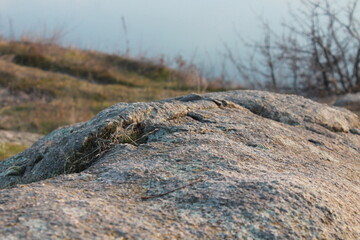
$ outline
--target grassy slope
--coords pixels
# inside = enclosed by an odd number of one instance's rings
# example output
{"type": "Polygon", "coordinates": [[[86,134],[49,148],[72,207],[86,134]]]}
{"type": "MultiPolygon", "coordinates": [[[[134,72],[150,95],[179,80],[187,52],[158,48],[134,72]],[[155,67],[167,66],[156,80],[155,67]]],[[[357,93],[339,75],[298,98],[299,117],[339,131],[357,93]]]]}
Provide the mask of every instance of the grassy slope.
{"type": "Polygon", "coordinates": [[[185,82],[176,71],[155,63],[135,60],[114,55],[110,55],[92,51],[85,51],[77,49],[63,48],[55,45],[36,43],[14,42],[0,41],[0,88],[4,90],[9,94],[15,96],[22,96],[19,101],[8,102],[4,99],[0,99],[0,129],[35,132],[45,134],[60,126],[87,120],[103,109],[117,102],[148,101],[181,95],[194,91],[190,86],[186,86],[185,82]]]}
{"type": "Polygon", "coordinates": [[[10,143],[0,143],[0,161],[1,161],[10,157],[17,153],[22,151],[26,149],[28,147],[22,145],[10,143]]]}

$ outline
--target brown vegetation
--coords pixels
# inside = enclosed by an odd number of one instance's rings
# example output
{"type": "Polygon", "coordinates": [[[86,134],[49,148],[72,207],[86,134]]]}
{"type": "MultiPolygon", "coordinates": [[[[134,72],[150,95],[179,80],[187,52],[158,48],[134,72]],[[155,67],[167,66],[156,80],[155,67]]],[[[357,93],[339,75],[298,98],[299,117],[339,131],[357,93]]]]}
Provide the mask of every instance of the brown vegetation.
{"type": "Polygon", "coordinates": [[[0,161],[1,161],[10,157],[17,153],[22,151],[26,149],[28,147],[22,145],[11,143],[0,143],[0,161]]]}
{"type": "Polygon", "coordinates": [[[73,48],[65,48],[58,45],[46,42],[14,41],[6,41],[2,40],[0,46],[0,129],[35,132],[45,134],[60,126],[88,120],[101,110],[117,102],[125,102],[148,101],[182,95],[193,91],[202,92],[206,90],[219,90],[219,88],[208,89],[208,83],[191,64],[184,63],[178,70],[170,69],[163,61],[139,60],[117,55],[106,54],[94,51],[86,51],[73,48]]]}

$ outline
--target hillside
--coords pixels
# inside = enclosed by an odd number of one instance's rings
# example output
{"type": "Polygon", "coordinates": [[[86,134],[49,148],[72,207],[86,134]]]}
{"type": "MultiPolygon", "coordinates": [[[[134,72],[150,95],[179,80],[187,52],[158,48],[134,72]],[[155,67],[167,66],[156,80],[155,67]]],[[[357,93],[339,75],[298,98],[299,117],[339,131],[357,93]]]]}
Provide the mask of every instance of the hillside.
{"type": "MultiPolygon", "coordinates": [[[[46,134],[58,127],[88,120],[101,110],[117,102],[126,102],[149,101],[182,95],[186,93],[196,91],[199,85],[191,74],[177,71],[157,62],[148,60],[139,60],[93,51],[87,51],[74,48],[65,48],[57,45],[38,42],[18,42],[1,40],[0,45],[0,130],[6,130],[46,134]]],[[[15,143],[8,144],[3,142],[0,146],[0,160],[10,155],[25,147],[15,143]]],[[[203,78],[201,83],[204,88],[203,78]]]]}
{"type": "Polygon", "coordinates": [[[181,95],[192,89],[182,84],[183,80],[177,72],[164,66],[147,61],[139,61],[114,55],[110,55],[92,51],[83,51],[78,49],[66,48],[50,44],[23,42],[11,42],[1,41],[0,46],[0,129],[34,132],[45,134],[58,127],[64,125],[87,120],[103,109],[117,102],[126,101],[124,102],[146,101],[181,95]]]}

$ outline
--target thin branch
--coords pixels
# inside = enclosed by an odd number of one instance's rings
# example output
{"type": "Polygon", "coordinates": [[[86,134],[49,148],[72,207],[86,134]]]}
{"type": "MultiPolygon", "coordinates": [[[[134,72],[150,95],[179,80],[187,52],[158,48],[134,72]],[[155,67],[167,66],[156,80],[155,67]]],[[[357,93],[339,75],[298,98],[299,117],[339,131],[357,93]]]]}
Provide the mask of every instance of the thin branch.
{"type": "Polygon", "coordinates": [[[193,185],[200,182],[204,181],[204,179],[202,178],[198,178],[200,179],[197,179],[185,185],[174,189],[160,194],[147,196],[143,196],[139,199],[144,200],[145,200],[157,198],[165,196],[169,194],[185,188],[193,185]]]}

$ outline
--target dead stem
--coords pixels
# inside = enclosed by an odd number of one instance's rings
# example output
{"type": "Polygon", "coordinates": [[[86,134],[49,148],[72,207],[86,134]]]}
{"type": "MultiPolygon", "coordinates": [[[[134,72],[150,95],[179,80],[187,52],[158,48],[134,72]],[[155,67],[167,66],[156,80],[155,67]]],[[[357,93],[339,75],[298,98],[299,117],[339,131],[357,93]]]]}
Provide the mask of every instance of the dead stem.
{"type": "Polygon", "coordinates": [[[142,195],[141,200],[146,200],[155,198],[162,197],[169,194],[174,192],[185,188],[193,185],[200,182],[204,181],[204,179],[202,178],[198,178],[200,179],[197,179],[185,185],[174,189],[160,194],[147,196],[143,196],[142,195]]]}

